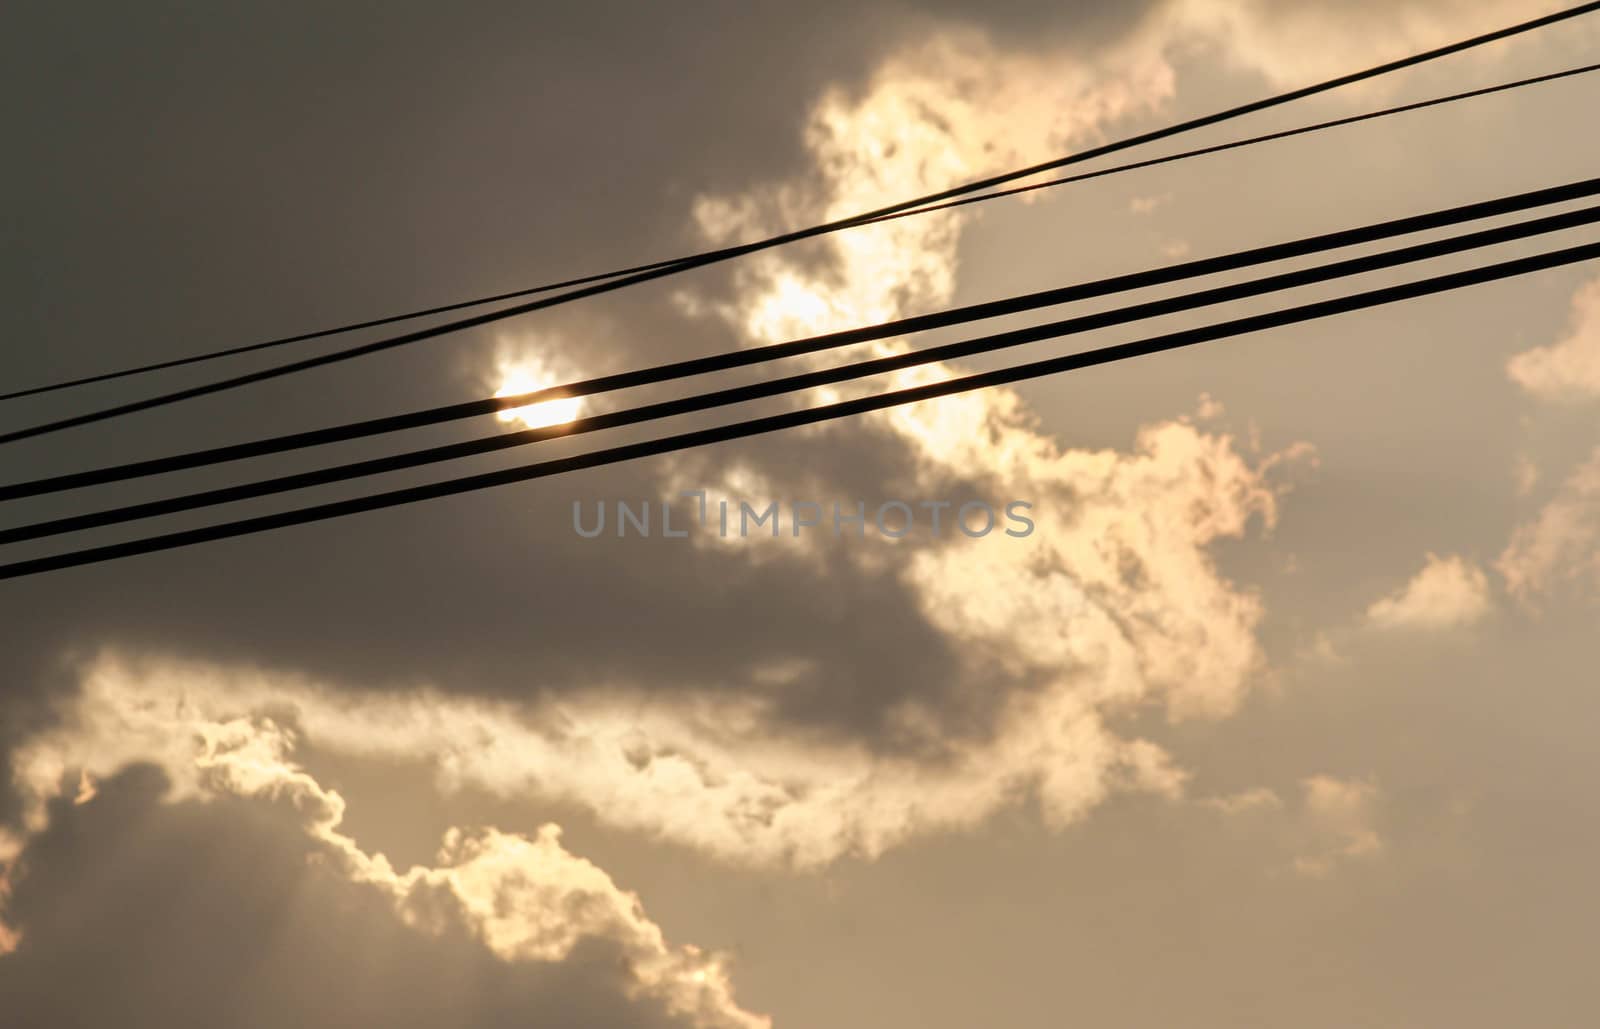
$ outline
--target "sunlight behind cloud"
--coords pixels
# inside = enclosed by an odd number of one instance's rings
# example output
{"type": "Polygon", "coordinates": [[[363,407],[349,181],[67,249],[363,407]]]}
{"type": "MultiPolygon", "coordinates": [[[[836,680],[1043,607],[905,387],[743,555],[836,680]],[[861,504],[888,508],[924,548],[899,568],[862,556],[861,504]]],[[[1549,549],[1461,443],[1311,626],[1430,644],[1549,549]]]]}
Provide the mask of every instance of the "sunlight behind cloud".
{"type": "MultiPolygon", "coordinates": [[[[583,407],[583,397],[566,397],[547,400],[519,407],[502,410],[497,415],[498,420],[505,423],[520,422],[525,428],[540,428],[571,422],[580,415],[583,407]]],[[[514,363],[502,361],[499,368],[500,386],[493,395],[497,398],[532,393],[559,384],[555,378],[547,374],[532,360],[524,360],[514,363]]]]}

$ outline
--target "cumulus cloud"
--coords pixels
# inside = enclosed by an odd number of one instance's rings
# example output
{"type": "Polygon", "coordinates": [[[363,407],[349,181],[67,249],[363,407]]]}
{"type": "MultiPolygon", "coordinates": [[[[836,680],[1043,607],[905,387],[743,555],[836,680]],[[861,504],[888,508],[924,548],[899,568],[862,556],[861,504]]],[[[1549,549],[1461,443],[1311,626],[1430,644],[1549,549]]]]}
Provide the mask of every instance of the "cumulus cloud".
{"type": "MultiPolygon", "coordinates": [[[[1221,580],[1203,547],[1214,539],[1240,535],[1255,516],[1271,525],[1277,496],[1262,468],[1244,462],[1228,436],[1201,433],[1182,421],[1145,428],[1132,455],[1067,451],[1038,429],[1031,411],[1015,391],[989,390],[896,409],[872,419],[893,432],[921,486],[975,478],[998,494],[1035,500],[1042,522],[1026,546],[936,548],[915,554],[907,571],[929,618],[997,668],[1053,674],[1080,667],[1101,699],[1164,695],[1174,716],[1231,711],[1259,660],[1252,629],[1260,616],[1258,601],[1221,580]]],[[[1094,138],[1105,122],[1164,102],[1172,90],[1172,68],[1142,39],[1108,51],[1096,67],[1058,55],[1032,58],[998,53],[982,37],[941,39],[884,65],[861,98],[832,94],[820,106],[811,138],[821,185],[780,184],[739,197],[702,199],[700,220],[715,241],[772,230],[798,218],[831,218],[1038,159],[1094,138]]],[[[833,236],[833,263],[819,268],[778,252],[743,270],[738,295],[721,312],[757,341],[805,335],[945,304],[955,289],[957,231],[971,213],[948,212],[833,236]]],[[[954,375],[948,366],[924,366],[888,377],[887,386],[908,386],[954,375]]],[[[904,341],[887,341],[879,352],[903,352],[904,341]]]]}
{"type": "Polygon", "coordinates": [[[1600,585],[1600,449],[1596,449],[1586,461],[1577,466],[1535,517],[1518,527],[1495,565],[1513,596],[1527,604],[1562,587],[1589,589],[1600,585]]]}
{"type": "MultiPolygon", "coordinates": [[[[409,915],[398,908],[392,888],[354,880],[337,848],[309,833],[293,792],[274,799],[220,794],[182,801],[165,796],[162,773],[138,766],[105,782],[94,801],[76,805],[64,797],[51,804],[49,828],[29,839],[9,912],[21,928],[21,946],[0,961],[0,986],[8,1024],[159,1027],[210,1026],[222,1021],[242,1029],[329,1029],[373,1025],[409,1029],[510,1029],[551,1022],[580,1029],[688,1029],[727,1021],[700,1017],[639,990],[628,945],[599,935],[585,936],[558,961],[507,960],[489,947],[457,898],[443,892],[418,899],[409,915]]],[[[507,907],[528,899],[509,889],[507,907]]],[[[569,923],[581,923],[581,913],[563,912],[569,923]]]]}
{"type": "Polygon", "coordinates": [[[1429,553],[1422,569],[1404,586],[1392,594],[1376,601],[1366,610],[1369,623],[1384,629],[1447,629],[1476,623],[1489,613],[1492,604],[1487,576],[1480,568],[1460,556],[1442,557],[1429,553]]]}
{"type": "MultiPolygon", "coordinates": [[[[422,931],[464,921],[487,948],[505,961],[562,963],[586,940],[599,940],[617,949],[629,972],[628,992],[656,1001],[696,1025],[724,1029],[755,1029],[768,1023],[736,1006],[721,959],[693,948],[669,945],[633,895],[620,889],[602,870],[564,849],[557,826],[547,825],[531,838],[490,829],[468,832],[454,828],[446,837],[436,865],[397,871],[382,854],[369,854],[340,829],[346,811],[343,796],[323,786],[293,760],[298,733],[268,712],[283,709],[285,696],[247,710],[236,700],[158,687],[142,695],[104,679],[89,684],[84,700],[60,727],[35,738],[14,757],[14,776],[26,802],[25,827],[35,836],[49,828],[50,802],[65,793],[73,770],[80,776],[112,776],[134,763],[155,764],[170,781],[172,801],[236,798],[279,801],[295,809],[306,834],[321,843],[347,879],[388,894],[402,920],[422,931]]],[[[7,876],[27,869],[24,851],[7,861],[7,876]]],[[[73,801],[93,803],[80,793],[73,801]]]]}
{"type": "Polygon", "coordinates": [[[1600,278],[1583,285],[1573,297],[1571,319],[1566,335],[1555,343],[1518,354],[1508,362],[1507,371],[1510,378],[1527,392],[1543,400],[1554,401],[1572,401],[1600,396],[1600,278]]]}
{"type": "Polygon", "coordinates": [[[472,700],[438,694],[352,694],[232,669],[159,662],[125,663],[107,658],[88,669],[79,698],[66,712],[66,727],[30,741],[16,752],[14,775],[36,818],[64,775],[76,768],[102,778],[133,762],[153,762],[169,772],[179,796],[206,788],[205,766],[189,756],[190,741],[273,716],[286,727],[265,739],[294,734],[320,750],[360,758],[418,762],[432,769],[444,791],[470,786],[504,797],[560,800],[584,807],[607,824],[687,845],[727,861],[815,866],[849,854],[871,857],[916,835],[975,824],[1003,804],[1037,789],[1051,813],[1064,820],[1079,816],[1117,787],[1174,793],[1183,777],[1153,744],[1114,735],[1096,709],[1093,686],[1064,688],[1018,698],[992,740],[950,744],[948,752],[923,758],[874,754],[866,747],[779,737],[757,702],[710,695],[691,703],[652,701],[646,694],[590,695],[540,707],[472,700]]]}

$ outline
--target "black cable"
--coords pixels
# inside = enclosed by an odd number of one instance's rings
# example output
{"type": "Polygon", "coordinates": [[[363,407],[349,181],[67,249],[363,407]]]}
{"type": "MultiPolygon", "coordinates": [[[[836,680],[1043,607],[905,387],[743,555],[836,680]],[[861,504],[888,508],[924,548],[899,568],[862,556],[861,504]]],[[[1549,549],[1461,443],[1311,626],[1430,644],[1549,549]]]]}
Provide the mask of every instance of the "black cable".
{"type": "Polygon", "coordinates": [[[479,455],[548,440],[637,424],[846,382],[934,362],[954,360],[1018,346],[1311,285],[1600,222],[1600,205],[1524,222],[1219,287],[943,345],[635,407],[554,425],[507,433],[277,477],[0,530],[1,545],[182,512],[479,455]]]}
{"type": "Polygon", "coordinates": [[[1444,275],[1083,352],[851,400],[713,427],[511,468],[261,516],[0,565],[0,579],[10,579],[261,532],[489,488],[830,421],[859,414],[1194,345],[1412,299],[1584,261],[1600,257],[1600,241],[1444,275]]]}
{"type": "Polygon", "coordinates": [[[996,317],[1263,264],[1600,194],[1600,177],[1587,180],[1204,259],[1064,287],[785,342],[727,352],[555,386],[521,395],[477,400],[325,428],[43,478],[0,487],[0,501],[39,495],[273,454],[494,413],[551,399],[584,396],[738,368],[855,344],[996,317]]]}
{"type": "MultiPolygon", "coordinates": [[[[841,219],[747,243],[618,272],[569,281],[591,283],[566,293],[411,333],[121,405],[1,434],[0,443],[10,442],[193,398],[352,358],[633,285],[773,247],[896,216],[1013,181],[1230,120],[1511,37],[1599,10],[1600,0],[1592,2],[1373,67],[1073,154],[841,219]]],[[[230,354],[328,335],[358,326],[346,326],[233,349],[230,354]]],[[[485,299],[428,309],[436,314],[489,301],[485,299]]],[[[360,323],[363,328],[422,315],[418,313],[360,323]]],[[[553,290],[559,286],[546,286],[500,295],[506,298],[553,290]]],[[[111,373],[83,381],[102,381],[125,373],[111,373]]],[[[62,386],[35,388],[16,395],[41,392],[62,386]]],[[[209,359],[204,354],[178,363],[209,359]]],[[[127,370],[126,375],[155,368],[127,370]]]]}

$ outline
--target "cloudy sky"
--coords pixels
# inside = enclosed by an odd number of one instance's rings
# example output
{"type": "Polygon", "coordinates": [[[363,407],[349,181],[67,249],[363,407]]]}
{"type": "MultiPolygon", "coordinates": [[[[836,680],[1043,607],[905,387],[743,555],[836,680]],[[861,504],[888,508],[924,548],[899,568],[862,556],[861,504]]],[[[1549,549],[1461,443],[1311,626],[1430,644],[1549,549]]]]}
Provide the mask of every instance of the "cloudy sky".
{"type": "MultiPolygon", "coordinates": [[[[1116,1027],[1589,1026],[1600,908],[1594,645],[1600,570],[1600,269],[1593,264],[863,418],[346,519],[0,584],[0,1020],[20,1025],[237,1026],[1116,1027]],[[678,500],[689,489],[717,502],[1029,501],[1036,530],[1025,538],[957,533],[580,538],[572,504],[678,500]]],[[[0,42],[5,122],[0,391],[680,254],[860,211],[1097,144],[1549,12],[1551,0],[1159,0],[825,3],[18,5],[0,42]]],[[[7,481],[423,407],[977,302],[1587,178],[1600,169],[1596,82],[1584,79],[832,237],[299,376],[4,447],[7,481]]],[[[1184,138],[1176,150],[1595,61],[1598,15],[1184,138]]],[[[7,525],[331,461],[295,455],[7,506],[7,525]]],[[[140,380],[4,403],[1,429],[147,393],[140,380]]],[[[1051,355],[1286,305],[1275,297],[1033,347],[1051,355]]],[[[643,437],[623,431],[475,459],[473,472],[643,437]]],[[[943,367],[740,409],[768,413],[952,373],[943,367]]],[[[485,432],[475,424],[337,448],[337,460],[485,432]]],[[[149,532],[143,524],[6,551],[5,561],[149,532]]],[[[437,469],[324,490],[323,500],[440,477],[437,469]]],[[[1496,250],[1507,257],[1594,239],[1592,228],[1496,250]]],[[[851,357],[962,337],[947,331],[859,347],[851,357]]],[[[230,516],[294,507],[298,496],[225,509],[230,516]]],[[[214,367],[167,373],[160,386],[206,381],[214,367]]],[[[586,399],[588,413],[668,393],[586,399]]],[[[1479,253],[1435,262],[1430,274],[1486,262],[1479,253]]],[[[1416,269],[1364,276],[1361,287],[1419,277],[1416,269]]]]}

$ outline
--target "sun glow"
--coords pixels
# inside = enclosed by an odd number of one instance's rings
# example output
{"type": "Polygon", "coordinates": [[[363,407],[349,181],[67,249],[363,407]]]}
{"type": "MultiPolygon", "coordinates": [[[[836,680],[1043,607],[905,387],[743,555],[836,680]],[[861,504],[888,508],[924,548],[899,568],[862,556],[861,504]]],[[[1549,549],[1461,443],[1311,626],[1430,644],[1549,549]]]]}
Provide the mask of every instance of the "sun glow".
{"type": "MultiPolygon", "coordinates": [[[[547,400],[498,412],[497,417],[501,422],[520,422],[528,428],[541,428],[569,422],[577,418],[583,407],[582,397],[566,397],[547,400]]],[[[501,367],[501,386],[494,394],[496,398],[536,392],[554,385],[549,377],[526,365],[501,367]]]]}

